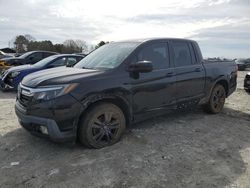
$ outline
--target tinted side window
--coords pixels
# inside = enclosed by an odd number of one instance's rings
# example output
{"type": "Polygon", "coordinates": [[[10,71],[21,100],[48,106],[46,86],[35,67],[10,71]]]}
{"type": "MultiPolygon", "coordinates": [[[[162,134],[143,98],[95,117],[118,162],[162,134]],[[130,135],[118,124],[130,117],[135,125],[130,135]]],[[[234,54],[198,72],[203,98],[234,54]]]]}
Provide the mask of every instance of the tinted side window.
{"type": "Polygon", "coordinates": [[[37,62],[41,60],[42,58],[43,60],[42,53],[41,52],[38,52],[34,53],[29,56],[28,55],[28,59],[32,62],[37,62]]]}
{"type": "Polygon", "coordinates": [[[48,57],[52,55],[56,55],[55,54],[46,52],[43,53],[44,58],[48,57]]]}
{"type": "Polygon", "coordinates": [[[187,66],[192,64],[192,60],[190,52],[188,43],[186,42],[172,42],[173,50],[174,52],[173,56],[174,54],[174,59],[175,67],[187,66]]]}
{"type": "Polygon", "coordinates": [[[138,57],[138,61],[151,61],[154,69],[161,69],[168,68],[169,66],[169,56],[168,52],[167,45],[166,43],[161,43],[157,44],[153,44],[143,48],[139,53],[137,59],[138,57]]]}
{"type": "Polygon", "coordinates": [[[49,67],[55,67],[62,66],[66,65],[66,58],[64,57],[65,58],[60,58],[55,61],[49,65],[51,66],[49,67]]]}

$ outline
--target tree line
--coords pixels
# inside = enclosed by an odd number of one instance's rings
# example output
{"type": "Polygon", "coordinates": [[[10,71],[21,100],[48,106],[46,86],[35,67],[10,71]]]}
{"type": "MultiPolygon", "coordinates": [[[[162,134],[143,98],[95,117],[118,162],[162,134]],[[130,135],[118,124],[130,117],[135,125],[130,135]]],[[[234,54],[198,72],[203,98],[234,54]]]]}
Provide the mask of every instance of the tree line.
{"type": "Polygon", "coordinates": [[[73,53],[84,53],[86,54],[103,45],[107,43],[108,42],[101,41],[95,46],[89,46],[85,41],[81,40],[76,40],[70,39],[66,40],[61,44],[54,44],[49,40],[37,41],[33,36],[29,35],[19,35],[15,37],[13,44],[14,50],[18,53],[23,53],[29,51],[40,50],[51,51],[61,53],[68,53],[66,54],[73,53]]]}

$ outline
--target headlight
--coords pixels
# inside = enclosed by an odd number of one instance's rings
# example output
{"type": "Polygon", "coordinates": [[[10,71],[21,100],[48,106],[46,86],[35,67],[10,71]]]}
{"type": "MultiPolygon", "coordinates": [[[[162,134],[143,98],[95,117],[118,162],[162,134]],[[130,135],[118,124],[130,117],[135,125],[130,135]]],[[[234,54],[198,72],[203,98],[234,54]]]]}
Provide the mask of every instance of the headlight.
{"type": "Polygon", "coordinates": [[[43,87],[37,88],[32,91],[34,101],[35,100],[50,100],[66,94],[69,93],[76,88],[78,84],[76,83],[72,83],[74,84],[60,85],[53,86],[47,87],[43,87]]]}
{"type": "Polygon", "coordinates": [[[21,73],[17,71],[16,71],[15,72],[11,72],[10,75],[12,78],[18,77],[17,76],[21,73]]]}

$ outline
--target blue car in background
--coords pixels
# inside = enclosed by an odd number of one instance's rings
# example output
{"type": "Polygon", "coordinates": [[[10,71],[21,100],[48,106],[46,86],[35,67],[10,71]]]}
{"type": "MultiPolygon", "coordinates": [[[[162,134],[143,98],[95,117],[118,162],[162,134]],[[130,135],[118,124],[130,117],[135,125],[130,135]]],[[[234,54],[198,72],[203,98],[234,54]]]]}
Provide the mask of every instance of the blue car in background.
{"type": "Polygon", "coordinates": [[[80,55],[64,54],[59,54],[61,55],[56,55],[50,56],[38,62],[33,65],[24,65],[13,67],[3,72],[0,77],[0,89],[4,91],[7,90],[17,90],[18,85],[26,75],[42,70],[63,66],[68,66],[70,67],[74,65],[82,59],[85,57],[80,55]]]}

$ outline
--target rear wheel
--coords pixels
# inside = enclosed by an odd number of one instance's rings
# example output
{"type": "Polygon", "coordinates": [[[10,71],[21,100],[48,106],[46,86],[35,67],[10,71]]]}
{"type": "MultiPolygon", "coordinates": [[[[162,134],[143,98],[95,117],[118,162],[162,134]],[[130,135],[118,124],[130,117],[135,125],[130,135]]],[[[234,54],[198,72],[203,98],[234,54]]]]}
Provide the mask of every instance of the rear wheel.
{"type": "Polygon", "coordinates": [[[126,123],[124,115],[121,109],[117,106],[111,103],[99,103],[90,108],[90,109],[80,121],[79,127],[79,139],[81,143],[90,148],[100,148],[111,145],[119,141],[125,129],[126,125],[126,123]]]}
{"type": "Polygon", "coordinates": [[[204,110],[209,113],[215,114],[221,112],[224,106],[225,101],[226,97],[226,93],[225,88],[221,85],[219,84],[214,87],[210,97],[209,102],[205,105],[203,107],[204,110]]]}

